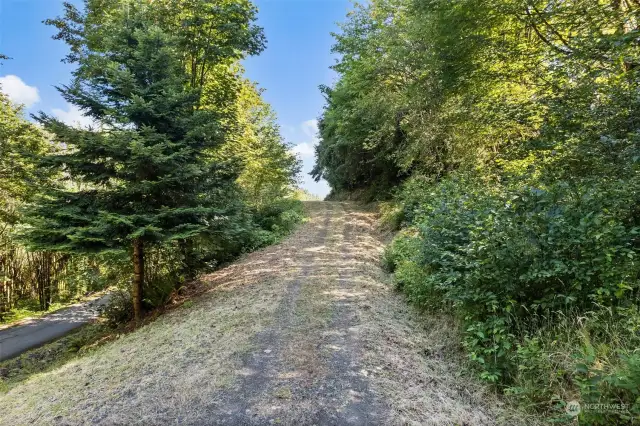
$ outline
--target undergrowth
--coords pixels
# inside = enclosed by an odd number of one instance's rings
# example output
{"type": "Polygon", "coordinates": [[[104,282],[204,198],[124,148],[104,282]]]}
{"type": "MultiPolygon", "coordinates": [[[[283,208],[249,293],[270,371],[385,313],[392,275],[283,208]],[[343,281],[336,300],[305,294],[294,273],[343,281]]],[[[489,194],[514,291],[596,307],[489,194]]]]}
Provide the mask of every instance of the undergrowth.
{"type": "MultiPolygon", "coordinates": [[[[157,311],[185,293],[188,282],[195,281],[200,274],[211,272],[236,259],[241,255],[278,242],[291,233],[305,216],[303,203],[295,199],[283,198],[252,209],[246,217],[243,225],[233,232],[226,230],[227,235],[235,236],[222,238],[217,234],[204,235],[186,245],[175,243],[154,246],[148,249],[145,267],[145,282],[143,302],[147,311],[157,311]]],[[[130,285],[126,259],[122,258],[119,263],[114,259],[111,263],[123,266],[120,271],[115,271],[112,277],[113,281],[119,284],[119,289],[112,292],[112,297],[102,311],[102,315],[110,327],[115,327],[133,320],[133,306],[131,296],[128,289],[130,285]]]]}
{"type": "Polygon", "coordinates": [[[509,184],[494,182],[488,187],[481,177],[458,175],[437,183],[421,178],[410,179],[396,198],[396,209],[388,209],[384,219],[391,227],[400,223],[404,226],[387,249],[383,265],[394,274],[396,284],[414,304],[427,311],[453,312],[459,320],[463,333],[463,345],[482,379],[496,386],[516,405],[554,421],[570,421],[577,414],[581,424],[624,424],[640,419],[640,314],[638,306],[639,270],[635,248],[638,232],[634,208],[637,183],[633,179],[623,187],[611,182],[591,181],[575,186],[551,184],[534,188],[516,181],[509,184]],[[583,407],[579,414],[566,409],[570,401],[576,401],[583,407]]]}

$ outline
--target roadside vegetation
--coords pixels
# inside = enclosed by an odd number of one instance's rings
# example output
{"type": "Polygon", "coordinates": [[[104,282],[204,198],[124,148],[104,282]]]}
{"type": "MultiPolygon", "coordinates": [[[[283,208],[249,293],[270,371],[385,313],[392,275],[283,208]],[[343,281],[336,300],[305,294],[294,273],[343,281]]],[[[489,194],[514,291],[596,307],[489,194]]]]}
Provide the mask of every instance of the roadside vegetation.
{"type": "Polygon", "coordinates": [[[11,389],[32,377],[58,368],[77,357],[84,355],[103,344],[116,338],[123,330],[115,330],[102,323],[96,323],[87,325],[55,341],[28,351],[17,357],[0,362],[0,394],[6,393],[11,389]]]}
{"type": "Polygon", "coordinates": [[[384,250],[383,236],[377,230],[377,213],[352,203],[310,202],[305,204],[308,220],[283,242],[248,254],[211,274],[202,277],[202,296],[180,306],[149,324],[123,336],[118,330],[102,335],[88,328],[98,341],[89,344],[80,336],[68,335],[60,346],[49,345],[0,365],[9,392],[0,396],[0,425],[61,423],[66,424],[208,424],[212,418],[224,425],[253,424],[379,424],[536,425],[536,419],[505,407],[491,390],[465,371],[455,322],[445,316],[426,318],[395,292],[379,263],[384,250]],[[60,365],[47,359],[56,352],[66,359],[60,365]]]}
{"type": "Polygon", "coordinates": [[[58,88],[65,100],[82,110],[94,123],[88,127],[69,125],[41,112],[29,122],[21,108],[0,94],[0,324],[71,303],[88,294],[114,285],[130,296],[130,304],[117,297],[108,311],[110,320],[125,321],[164,304],[182,290],[184,283],[245,253],[278,241],[303,219],[303,211],[295,192],[300,163],[281,136],[274,112],[261,98],[261,89],[244,77],[240,61],[247,56],[259,54],[266,46],[262,29],[255,25],[257,9],[245,0],[205,1],[158,0],[153,2],[112,0],[102,1],[86,0],[82,9],[66,3],[64,15],[44,22],[58,30],[55,37],[70,47],[65,61],[76,66],[70,82],[58,88]]]}
{"type": "Polygon", "coordinates": [[[531,1],[374,0],[356,8],[335,38],[339,79],[333,87],[322,87],[327,103],[319,125],[321,137],[314,176],[329,181],[334,199],[382,200],[385,222],[399,232],[387,249],[384,263],[410,301],[428,313],[454,315],[460,327],[462,344],[479,375],[521,408],[552,421],[602,425],[629,424],[640,419],[640,265],[638,261],[640,222],[640,121],[640,47],[638,43],[640,11],[639,2],[623,0],[531,1]],[[577,412],[566,409],[571,400],[586,408],[577,412]],[[591,410],[589,404],[604,404],[591,410]]]}

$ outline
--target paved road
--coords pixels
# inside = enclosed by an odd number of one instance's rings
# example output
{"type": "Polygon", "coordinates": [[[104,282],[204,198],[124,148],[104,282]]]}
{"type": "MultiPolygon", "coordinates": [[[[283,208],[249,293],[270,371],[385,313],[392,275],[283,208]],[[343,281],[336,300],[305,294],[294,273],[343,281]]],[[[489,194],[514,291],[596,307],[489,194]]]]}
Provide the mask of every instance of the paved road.
{"type": "Polygon", "coordinates": [[[60,310],[40,318],[30,320],[23,324],[0,330],[0,361],[14,357],[29,349],[39,346],[65,335],[75,329],[94,320],[98,315],[98,308],[106,303],[108,299],[108,295],[95,300],[60,310]]]}

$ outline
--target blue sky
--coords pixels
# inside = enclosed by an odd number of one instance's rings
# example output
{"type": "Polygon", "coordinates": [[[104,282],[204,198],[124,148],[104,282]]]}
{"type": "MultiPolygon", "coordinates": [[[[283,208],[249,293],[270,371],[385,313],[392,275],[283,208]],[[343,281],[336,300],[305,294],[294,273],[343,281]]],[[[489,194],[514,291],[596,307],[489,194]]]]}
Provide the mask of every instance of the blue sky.
{"type": "MultiPolygon", "coordinates": [[[[319,84],[332,84],[336,76],[329,68],[335,61],[329,51],[333,42],[330,32],[337,31],[336,23],[344,21],[346,14],[351,7],[349,0],[253,0],[259,9],[259,24],[264,28],[267,39],[267,48],[260,56],[247,59],[244,63],[248,77],[265,89],[264,98],[276,109],[284,138],[295,145],[294,151],[303,159],[302,186],[317,195],[324,196],[330,191],[326,182],[314,183],[308,174],[314,164],[313,147],[316,142],[316,120],[321,112],[324,100],[318,89],[319,84]]],[[[53,86],[69,82],[71,66],[60,62],[68,50],[63,42],[52,40],[53,29],[42,24],[43,20],[61,15],[63,0],[0,0],[0,52],[12,58],[0,67],[0,85],[16,101],[25,104],[27,112],[45,111],[69,122],[86,122],[78,110],[64,101],[53,86]]],[[[71,2],[79,4],[79,0],[71,2]]]]}

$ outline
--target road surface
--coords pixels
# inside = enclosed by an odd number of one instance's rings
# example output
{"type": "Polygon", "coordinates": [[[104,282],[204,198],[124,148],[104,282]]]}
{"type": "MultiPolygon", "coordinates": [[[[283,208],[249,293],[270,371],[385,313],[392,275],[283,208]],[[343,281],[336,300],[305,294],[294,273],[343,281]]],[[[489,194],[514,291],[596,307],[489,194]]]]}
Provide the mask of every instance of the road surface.
{"type": "Polygon", "coordinates": [[[420,315],[396,292],[379,265],[385,239],[376,231],[377,215],[350,203],[310,202],[306,204],[309,220],[284,242],[250,254],[202,279],[211,289],[196,300],[57,369],[28,379],[0,396],[0,425],[33,424],[80,425],[295,425],[461,425],[523,424],[516,418],[501,420],[504,412],[493,393],[485,389],[460,366],[464,357],[459,345],[458,327],[452,318],[420,315]]]}
{"type": "Polygon", "coordinates": [[[40,346],[64,335],[77,328],[94,320],[98,315],[98,308],[108,300],[108,295],[97,299],[63,309],[42,317],[28,320],[21,324],[0,330],[0,361],[14,357],[29,349],[40,346]]]}

